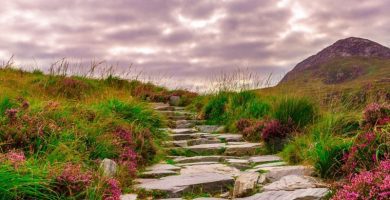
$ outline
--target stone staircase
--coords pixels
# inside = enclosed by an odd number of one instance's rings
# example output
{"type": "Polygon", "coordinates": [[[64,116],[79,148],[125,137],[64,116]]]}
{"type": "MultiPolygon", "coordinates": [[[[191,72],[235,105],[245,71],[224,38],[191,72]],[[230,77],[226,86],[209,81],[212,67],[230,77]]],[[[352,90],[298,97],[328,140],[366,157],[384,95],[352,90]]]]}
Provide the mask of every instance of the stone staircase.
{"type": "Polygon", "coordinates": [[[188,199],[192,197],[208,195],[214,198],[194,198],[200,200],[234,199],[249,200],[282,200],[303,199],[307,200],[322,199],[328,192],[326,185],[311,176],[314,172],[312,168],[307,166],[288,166],[277,155],[257,155],[261,152],[262,144],[246,142],[240,134],[223,133],[223,127],[202,125],[203,121],[196,120],[194,113],[187,112],[183,107],[175,107],[164,104],[153,104],[154,108],[165,115],[170,121],[170,128],[165,129],[169,134],[171,139],[166,145],[166,149],[171,155],[166,163],[157,164],[146,169],[137,180],[137,188],[151,192],[158,192],[168,199],[188,199]]]}

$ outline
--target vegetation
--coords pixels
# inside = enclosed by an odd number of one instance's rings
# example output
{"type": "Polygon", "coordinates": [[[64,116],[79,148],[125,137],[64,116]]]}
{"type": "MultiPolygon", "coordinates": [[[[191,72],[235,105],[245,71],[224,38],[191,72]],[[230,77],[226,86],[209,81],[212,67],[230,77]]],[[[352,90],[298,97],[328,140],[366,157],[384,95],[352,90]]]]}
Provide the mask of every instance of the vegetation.
{"type": "Polygon", "coordinates": [[[137,81],[128,81],[112,76],[100,79],[94,79],[83,76],[68,76],[62,73],[53,73],[46,75],[39,71],[30,72],[14,69],[9,66],[0,70],[0,128],[0,199],[118,199],[122,191],[132,190],[132,182],[137,172],[145,166],[158,161],[164,156],[160,147],[166,138],[166,133],[158,129],[166,125],[166,120],[142,100],[168,101],[170,96],[181,96],[181,105],[187,104],[197,94],[182,90],[169,91],[165,88],[137,81]],[[112,159],[118,163],[118,170],[114,177],[109,178],[102,174],[99,164],[105,158],[112,159]]]}

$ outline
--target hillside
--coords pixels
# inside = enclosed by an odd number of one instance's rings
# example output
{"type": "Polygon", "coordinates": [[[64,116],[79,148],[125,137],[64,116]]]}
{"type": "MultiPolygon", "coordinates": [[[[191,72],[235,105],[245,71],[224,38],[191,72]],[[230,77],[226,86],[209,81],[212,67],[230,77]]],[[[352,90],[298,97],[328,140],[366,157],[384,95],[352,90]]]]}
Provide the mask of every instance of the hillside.
{"type": "Polygon", "coordinates": [[[292,90],[296,94],[310,96],[319,100],[324,104],[328,104],[331,101],[345,101],[342,103],[362,104],[368,101],[388,101],[390,97],[390,49],[372,41],[360,38],[351,37],[337,41],[337,42],[299,63],[283,78],[277,86],[260,90],[264,94],[270,93],[273,94],[290,94],[292,90]]]}

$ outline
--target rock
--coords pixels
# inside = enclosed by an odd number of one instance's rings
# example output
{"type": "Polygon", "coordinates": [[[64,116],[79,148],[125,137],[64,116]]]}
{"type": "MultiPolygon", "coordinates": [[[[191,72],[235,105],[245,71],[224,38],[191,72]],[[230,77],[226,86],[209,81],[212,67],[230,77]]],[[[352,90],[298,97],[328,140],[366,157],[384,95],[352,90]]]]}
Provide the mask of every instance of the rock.
{"type": "Polygon", "coordinates": [[[187,163],[204,162],[219,162],[225,159],[227,157],[223,156],[217,156],[213,155],[215,156],[202,156],[186,157],[182,157],[174,159],[174,162],[177,163],[187,163]]]}
{"type": "Polygon", "coordinates": [[[106,176],[110,177],[114,176],[116,172],[117,166],[116,162],[110,159],[104,158],[106,159],[103,159],[100,165],[100,167],[103,171],[103,174],[106,176]]]}
{"type": "Polygon", "coordinates": [[[140,174],[140,177],[145,178],[158,178],[166,176],[177,175],[178,173],[177,171],[167,170],[154,170],[152,171],[147,171],[140,174]]]}
{"type": "Polygon", "coordinates": [[[315,188],[316,186],[316,181],[314,178],[310,177],[301,176],[295,175],[289,175],[281,178],[277,181],[271,183],[263,187],[264,191],[271,191],[282,190],[289,191],[298,189],[315,188]]]}
{"type": "Polygon", "coordinates": [[[256,187],[258,179],[260,175],[258,172],[244,172],[246,173],[241,173],[241,175],[236,179],[233,192],[233,198],[240,197],[246,194],[251,191],[256,187]]]}
{"type": "Polygon", "coordinates": [[[176,129],[172,129],[170,130],[172,134],[186,134],[195,133],[196,131],[195,129],[191,128],[178,128],[176,129]]]}
{"type": "Polygon", "coordinates": [[[269,191],[256,194],[250,197],[242,198],[238,198],[235,200],[319,200],[323,198],[329,192],[328,189],[324,188],[311,188],[307,189],[300,189],[292,191],[269,191]]]}
{"type": "Polygon", "coordinates": [[[250,166],[248,165],[250,164],[248,160],[244,159],[237,159],[231,158],[233,159],[226,159],[226,162],[230,163],[228,164],[235,167],[236,168],[240,169],[244,169],[250,166]]]}
{"type": "Polygon", "coordinates": [[[225,127],[224,126],[212,125],[200,125],[196,126],[196,128],[198,131],[208,133],[221,132],[223,131],[225,127]]]}
{"type": "Polygon", "coordinates": [[[146,170],[149,171],[162,170],[166,170],[179,171],[181,168],[174,165],[168,164],[156,164],[150,167],[147,167],[146,170]]]}
{"type": "Polygon", "coordinates": [[[196,174],[180,174],[182,175],[164,177],[155,181],[144,183],[136,186],[136,187],[150,191],[156,190],[166,192],[169,198],[179,197],[186,192],[200,191],[213,194],[221,192],[226,191],[234,184],[234,180],[231,176],[223,174],[215,173],[198,173],[196,174]]]}
{"type": "MultiPolygon", "coordinates": [[[[220,134],[218,135],[218,139],[225,141],[223,142],[242,142],[243,140],[243,139],[242,135],[238,134],[228,134],[224,133],[226,134],[220,134]]],[[[243,144],[241,143],[238,145],[243,144]]]]}
{"type": "Polygon", "coordinates": [[[124,194],[120,196],[120,200],[136,200],[137,198],[137,194],[124,194]]]}
{"type": "Polygon", "coordinates": [[[207,164],[205,165],[193,165],[185,166],[182,170],[181,168],[180,174],[190,174],[209,173],[216,173],[228,175],[232,176],[236,176],[240,175],[241,171],[235,168],[222,164],[207,164]]]}
{"type": "Polygon", "coordinates": [[[173,146],[178,147],[187,147],[188,145],[188,144],[187,140],[177,140],[172,142],[173,146]]]}
{"type": "Polygon", "coordinates": [[[261,169],[269,171],[265,173],[266,179],[270,181],[271,182],[277,181],[278,180],[284,176],[291,175],[309,176],[311,175],[315,172],[314,171],[312,167],[302,166],[282,166],[278,167],[265,167],[261,169]]]}
{"type": "Polygon", "coordinates": [[[249,158],[249,161],[253,163],[260,163],[271,162],[282,161],[282,160],[279,156],[273,155],[263,155],[261,156],[254,156],[249,158]]]}
{"type": "Polygon", "coordinates": [[[258,149],[262,147],[263,146],[259,143],[245,143],[247,144],[233,145],[226,145],[226,149],[224,153],[226,155],[236,156],[253,155],[257,153],[258,149]]]}
{"type": "Polygon", "coordinates": [[[192,151],[197,153],[214,154],[222,154],[226,145],[223,143],[217,143],[213,144],[203,144],[191,146],[190,146],[185,149],[188,149],[192,151]]]}
{"type": "Polygon", "coordinates": [[[194,120],[177,120],[175,124],[176,128],[181,128],[179,129],[186,128],[190,128],[194,126],[195,126],[195,124],[194,120]]]}
{"type": "Polygon", "coordinates": [[[284,166],[288,163],[282,162],[270,162],[272,163],[267,163],[254,166],[252,169],[245,170],[251,172],[255,172],[263,170],[268,168],[269,167],[284,166]]]}
{"type": "Polygon", "coordinates": [[[187,166],[202,165],[217,164],[219,163],[217,162],[196,162],[192,163],[185,163],[177,164],[177,165],[182,167],[187,166]]]}
{"type": "MultiPolygon", "coordinates": [[[[220,141],[215,139],[202,138],[198,138],[196,139],[192,139],[188,140],[187,144],[189,145],[187,146],[190,146],[202,144],[211,144],[220,143],[220,141]]],[[[203,137],[202,135],[201,137],[203,137]]]]}
{"type": "Polygon", "coordinates": [[[172,106],[179,106],[181,98],[179,97],[181,96],[170,96],[169,100],[169,104],[172,106]]]}
{"type": "Polygon", "coordinates": [[[267,179],[266,181],[266,176],[264,174],[260,174],[259,178],[257,183],[261,185],[264,185],[262,184],[266,183],[267,179]]]}
{"type": "Polygon", "coordinates": [[[199,135],[195,134],[172,134],[171,136],[173,140],[177,141],[180,140],[184,140],[195,139],[199,137],[199,135]]]}

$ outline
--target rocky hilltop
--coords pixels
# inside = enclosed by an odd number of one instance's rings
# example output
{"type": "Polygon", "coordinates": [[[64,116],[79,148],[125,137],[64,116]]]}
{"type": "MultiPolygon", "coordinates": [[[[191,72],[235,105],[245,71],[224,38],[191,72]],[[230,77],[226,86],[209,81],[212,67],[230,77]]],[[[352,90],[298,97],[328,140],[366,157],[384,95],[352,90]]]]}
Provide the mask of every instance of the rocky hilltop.
{"type": "MultiPolygon", "coordinates": [[[[384,46],[380,44],[367,39],[352,37],[348,38],[339,40],[330,46],[322,50],[316,54],[311,56],[299,63],[289,72],[285,76],[279,83],[283,83],[298,78],[303,72],[316,70],[322,65],[331,61],[335,59],[356,57],[363,58],[371,58],[390,59],[390,48],[384,46]]],[[[354,75],[359,75],[364,70],[360,69],[355,69],[354,75]]]]}

